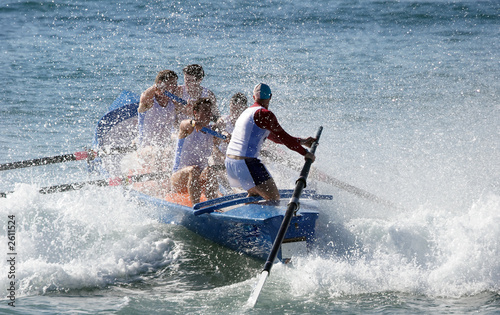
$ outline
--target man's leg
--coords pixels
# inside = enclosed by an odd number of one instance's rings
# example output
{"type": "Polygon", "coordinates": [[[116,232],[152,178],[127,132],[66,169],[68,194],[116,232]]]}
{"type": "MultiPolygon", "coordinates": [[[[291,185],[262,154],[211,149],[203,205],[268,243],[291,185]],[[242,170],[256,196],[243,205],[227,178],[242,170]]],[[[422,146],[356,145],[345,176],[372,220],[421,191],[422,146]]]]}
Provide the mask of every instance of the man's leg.
{"type": "Polygon", "coordinates": [[[189,166],[177,171],[172,175],[171,179],[172,191],[175,193],[189,193],[190,199],[193,205],[199,202],[201,194],[200,184],[199,180],[200,174],[200,169],[196,166],[189,166]]]}
{"type": "Polygon", "coordinates": [[[258,195],[269,201],[276,203],[277,201],[279,204],[280,196],[280,195],[277,187],[272,177],[264,182],[256,186],[249,189],[248,192],[249,196],[253,196],[258,195]]]}
{"type": "Polygon", "coordinates": [[[203,171],[200,176],[201,187],[205,187],[204,188],[205,195],[208,200],[213,199],[218,197],[218,187],[217,172],[213,166],[207,166],[203,171]]]}

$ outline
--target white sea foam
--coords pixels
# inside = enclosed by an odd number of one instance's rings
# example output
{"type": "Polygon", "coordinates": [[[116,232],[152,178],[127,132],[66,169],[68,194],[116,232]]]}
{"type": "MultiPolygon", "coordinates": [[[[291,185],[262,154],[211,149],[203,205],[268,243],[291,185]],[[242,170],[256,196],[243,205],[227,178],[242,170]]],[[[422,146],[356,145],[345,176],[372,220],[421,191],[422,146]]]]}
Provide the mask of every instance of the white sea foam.
{"type": "MultiPolygon", "coordinates": [[[[182,248],[171,239],[166,228],[147,216],[144,209],[127,200],[118,189],[88,189],[76,192],[53,195],[39,195],[33,186],[23,185],[0,206],[0,216],[14,214],[16,219],[16,242],[17,260],[16,280],[19,295],[38,294],[56,290],[63,291],[74,289],[84,289],[101,288],[111,283],[132,281],[141,275],[154,272],[170,264],[174,264],[182,248]]],[[[3,277],[0,283],[0,288],[7,288],[7,277],[3,277]]],[[[1,270],[7,270],[6,262],[2,260],[1,270]]],[[[2,251],[7,253],[6,244],[2,242],[2,251]]]]}
{"type": "Polygon", "coordinates": [[[398,215],[388,219],[375,219],[359,218],[344,222],[346,233],[352,233],[355,237],[357,246],[340,254],[327,256],[324,252],[315,257],[296,258],[292,269],[276,269],[281,277],[291,279],[293,295],[302,296],[328,294],[332,296],[351,295],[392,291],[432,296],[457,297],[477,294],[484,291],[500,293],[500,245],[498,241],[500,237],[500,196],[490,194],[480,199],[466,211],[455,213],[433,209],[420,208],[409,214],[398,215]]]}

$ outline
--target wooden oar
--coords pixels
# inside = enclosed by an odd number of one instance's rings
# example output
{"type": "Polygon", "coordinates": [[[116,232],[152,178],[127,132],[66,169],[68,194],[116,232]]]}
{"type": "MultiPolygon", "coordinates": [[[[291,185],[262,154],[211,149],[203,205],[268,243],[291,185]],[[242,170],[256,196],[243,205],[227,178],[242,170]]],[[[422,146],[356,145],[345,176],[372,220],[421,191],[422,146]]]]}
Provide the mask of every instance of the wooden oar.
{"type": "MultiPolygon", "coordinates": [[[[307,159],[300,173],[300,177],[296,182],[296,186],[279,230],[263,269],[258,282],[248,300],[248,306],[253,307],[256,303],[263,287],[272,267],[282,243],[291,220],[295,212],[298,208],[299,200],[303,190],[306,186],[307,179],[311,165],[313,161],[311,159],[307,159]]],[[[320,127],[316,135],[316,140],[313,144],[310,152],[314,154],[318,145],[323,128],[320,127]]]]}
{"type": "MultiPolygon", "coordinates": [[[[152,173],[118,177],[107,179],[96,180],[81,182],[44,187],[39,190],[39,193],[43,194],[47,194],[77,190],[78,190],[88,185],[103,186],[113,186],[126,185],[132,183],[160,179],[172,175],[167,172],[162,172],[160,173],[152,173]]],[[[0,192],[0,198],[5,198],[9,194],[13,193],[13,191],[8,192],[0,192]]]]}
{"type": "Polygon", "coordinates": [[[102,150],[98,151],[90,150],[81,151],[69,154],[60,155],[56,156],[39,158],[22,161],[12,162],[0,164],[0,171],[9,170],[28,167],[52,164],[71,161],[86,160],[92,160],[101,155],[106,154],[117,154],[130,152],[135,151],[136,147],[124,147],[122,148],[112,148],[108,150],[102,150]]]}
{"type": "MultiPolygon", "coordinates": [[[[402,207],[398,206],[391,202],[387,200],[381,198],[367,191],[349,184],[326,174],[316,169],[315,168],[310,177],[336,187],[365,199],[397,209],[402,209],[402,207]]],[[[274,161],[282,164],[293,169],[298,170],[297,166],[292,163],[291,161],[282,156],[269,151],[261,151],[261,155],[274,161]]]]}

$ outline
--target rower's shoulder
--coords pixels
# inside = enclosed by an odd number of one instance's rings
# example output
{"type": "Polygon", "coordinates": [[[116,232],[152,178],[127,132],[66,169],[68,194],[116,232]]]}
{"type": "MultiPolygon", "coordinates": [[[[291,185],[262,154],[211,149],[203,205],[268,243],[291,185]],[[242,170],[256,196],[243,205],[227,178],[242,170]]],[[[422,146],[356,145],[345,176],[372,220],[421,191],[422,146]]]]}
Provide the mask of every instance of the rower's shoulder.
{"type": "Polygon", "coordinates": [[[155,92],[155,88],[156,87],[152,86],[148,88],[143,92],[141,94],[141,99],[154,96],[155,92]]]}

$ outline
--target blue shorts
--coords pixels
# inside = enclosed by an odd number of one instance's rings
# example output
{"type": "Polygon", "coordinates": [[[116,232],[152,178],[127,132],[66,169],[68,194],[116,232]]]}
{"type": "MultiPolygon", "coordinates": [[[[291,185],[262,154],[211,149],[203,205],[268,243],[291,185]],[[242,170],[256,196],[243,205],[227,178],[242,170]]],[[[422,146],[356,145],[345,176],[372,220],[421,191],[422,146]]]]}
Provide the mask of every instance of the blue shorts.
{"type": "Polygon", "coordinates": [[[261,162],[258,158],[250,158],[238,160],[227,157],[225,160],[225,164],[229,183],[231,187],[240,188],[247,190],[259,185],[272,178],[265,166],[261,162]]]}

